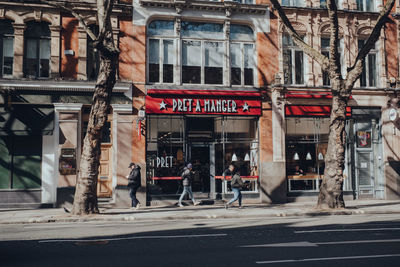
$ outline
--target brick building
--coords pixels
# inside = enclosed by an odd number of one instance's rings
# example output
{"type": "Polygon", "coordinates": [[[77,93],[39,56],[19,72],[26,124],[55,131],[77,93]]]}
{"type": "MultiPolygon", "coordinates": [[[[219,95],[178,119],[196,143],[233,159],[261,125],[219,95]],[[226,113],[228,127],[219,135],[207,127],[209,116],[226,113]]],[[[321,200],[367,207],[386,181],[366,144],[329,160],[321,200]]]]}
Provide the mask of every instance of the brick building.
{"type": "MultiPolygon", "coordinates": [[[[225,180],[222,173],[231,162],[238,166],[248,188],[244,192],[245,202],[283,202],[316,198],[323,173],[329,121],[330,103],[329,80],[318,65],[294,45],[267,0],[204,1],[174,0],[117,1],[112,16],[114,38],[121,50],[118,72],[107,128],[103,136],[101,170],[98,192],[102,202],[122,206],[130,205],[125,184],[130,160],[142,166],[142,187],[138,195],[139,200],[148,205],[175,203],[181,190],[179,178],[183,166],[188,162],[193,162],[195,172],[193,189],[197,198],[217,200],[231,197],[229,177],[225,180]]],[[[80,151],[98,64],[90,40],[79,23],[71,16],[51,7],[18,1],[0,1],[1,98],[0,197],[2,205],[59,204],[72,201],[80,151]]],[[[398,14],[400,10],[397,4],[375,47],[367,57],[364,74],[356,85],[350,105],[346,130],[348,134],[344,190],[346,198],[368,198],[389,199],[400,198],[399,129],[390,119],[391,109],[387,102],[396,97],[396,82],[399,76],[398,14]]],[[[340,50],[343,75],[370,32],[378,15],[382,0],[339,0],[340,50]]],[[[281,2],[295,28],[309,44],[328,55],[329,29],[324,1],[314,0],[301,1],[285,0],[281,2]]],[[[76,7],[90,19],[94,17],[94,1],[85,1],[76,7]]],[[[96,32],[96,21],[91,19],[91,28],[96,32]]]]}

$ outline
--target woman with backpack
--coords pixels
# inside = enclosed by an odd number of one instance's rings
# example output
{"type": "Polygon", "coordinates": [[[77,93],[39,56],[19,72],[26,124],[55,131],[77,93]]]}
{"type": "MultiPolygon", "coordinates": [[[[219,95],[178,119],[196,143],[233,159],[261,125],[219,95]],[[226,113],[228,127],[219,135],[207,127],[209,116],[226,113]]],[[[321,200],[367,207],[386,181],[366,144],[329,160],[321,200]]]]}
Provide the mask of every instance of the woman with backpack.
{"type": "Polygon", "coordinates": [[[239,173],[233,164],[232,163],[229,167],[229,172],[230,172],[232,176],[231,181],[231,187],[234,194],[234,197],[226,204],[225,205],[225,209],[229,209],[227,208],[234,202],[238,200],[239,204],[239,209],[243,208],[242,207],[242,198],[241,189],[243,188],[244,184],[243,180],[241,178],[239,173]]]}

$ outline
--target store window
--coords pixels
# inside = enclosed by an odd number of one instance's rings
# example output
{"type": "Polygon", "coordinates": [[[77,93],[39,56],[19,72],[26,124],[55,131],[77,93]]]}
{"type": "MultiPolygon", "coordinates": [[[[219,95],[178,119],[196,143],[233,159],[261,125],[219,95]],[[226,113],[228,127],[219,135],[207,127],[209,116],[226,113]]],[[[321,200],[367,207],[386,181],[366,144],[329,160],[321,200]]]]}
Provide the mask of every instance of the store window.
{"type": "Polygon", "coordinates": [[[148,35],[152,37],[149,40],[149,50],[148,54],[149,68],[148,74],[149,78],[149,82],[160,83],[174,83],[174,70],[175,54],[174,50],[175,46],[175,41],[171,39],[174,35],[174,21],[168,21],[158,20],[150,23],[148,27],[148,35]]]}
{"type": "Polygon", "coordinates": [[[0,189],[33,189],[41,187],[41,170],[42,148],[42,136],[28,135],[30,136],[0,136],[0,157],[1,161],[0,168],[0,189]]]}
{"type": "Polygon", "coordinates": [[[249,26],[232,24],[230,30],[230,38],[231,42],[230,47],[231,83],[233,85],[254,85],[255,64],[254,55],[255,57],[254,44],[254,32],[249,26]]]}
{"type": "Polygon", "coordinates": [[[282,40],[283,48],[283,61],[284,83],[287,84],[304,84],[305,78],[304,80],[305,73],[304,54],[302,50],[295,44],[291,37],[287,34],[283,34],[282,40]]]}
{"type": "Polygon", "coordinates": [[[258,192],[258,119],[254,117],[235,117],[215,116],[209,117],[173,116],[149,115],[147,122],[147,152],[146,157],[148,186],[150,195],[174,195],[182,193],[182,188],[180,176],[185,165],[190,161],[193,165],[193,192],[209,193],[212,181],[210,178],[211,170],[215,171],[215,194],[231,193],[230,182],[230,174],[224,175],[224,172],[232,162],[239,170],[242,177],[246,184],[245,192],[251,193],[258,192]]]}
{"type": "Polygon", "coordinates": [[[330,119],[328,118],[302,118],[288,117],[286,120],[286,169],[288,181],[289,192],[302,191],[318,191],[323,177],[325,165],[324,160],[327,151],[330,119]]]}
{"type": "Polygon", "coordinates": [[[374,12],[375,10],[375,1],[373,0],[356,0],[357,6],[357,10],[361,11],[374,12]]]}
{"type": "Polygon", "coordinates": [[[50,44],[51,38],[49,26],[49,23],[45,22],[36,22],[32,21],[27,23],[27,27],[24,34],[25,40],[25,72],[25,76],[29,78],[46,78],[50,76],[50,64],[51,46],[50,44]]]}
{"type": "MultiPolygon", "coordinates": [[[[360,77],[360,86],[363,87],[376,87],[377,85],[377,55],[378,51],[376,47],[376,42],[373,47],[370,51],[368,55],[366,57],[363,65],[363,69],[362,73],[360,77]]],[[[366,41],[366,40],[362,39],[358,40],[358,47],[360,51],[364,45],[366,41]]]]}
{"type": "Polygon", "coordinates": [[[12,76],[13,72],[13,63],[14,51],[13,47],[14,43],[14,31],[10,20],[0,20],[0,77],[12,76]]]}
{"type": "MultiPolygon", "coordinates": [[[[86,57],[87,63],[86,65],[87,69],[87,79],[90,80],[96,80],[99,72],[100,63],[99,54],[96,47],[94,46],[94,42],[88,34],[87,36],[87,59],[86,57]]],[[[98,25],[90,25],[90,27],[89,27],[96,37],[99,33],[99,29],[98,25]]]]}

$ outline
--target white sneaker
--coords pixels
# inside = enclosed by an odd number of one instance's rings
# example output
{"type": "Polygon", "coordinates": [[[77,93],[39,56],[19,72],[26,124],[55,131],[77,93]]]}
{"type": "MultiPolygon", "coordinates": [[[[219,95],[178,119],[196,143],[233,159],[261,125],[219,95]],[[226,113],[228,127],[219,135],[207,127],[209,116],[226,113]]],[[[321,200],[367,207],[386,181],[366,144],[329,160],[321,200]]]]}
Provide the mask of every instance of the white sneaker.
{"type": "Polygon", "coordinates": [[[185,207],[181,204],[178,204],[178,206],[182,208],[183,207],[185,207]]]}
{"type": "Polygon", "coordinates": [[[195,201],[194,206],[196,206],[200,205],[200,202],[196,202],[195,201]]]}
{"type": "Polygon", "coordinates": [[[139,210],[139,209],[141,205],[140,206],[139,202],[135,208],[135,210],[139,210]]]}

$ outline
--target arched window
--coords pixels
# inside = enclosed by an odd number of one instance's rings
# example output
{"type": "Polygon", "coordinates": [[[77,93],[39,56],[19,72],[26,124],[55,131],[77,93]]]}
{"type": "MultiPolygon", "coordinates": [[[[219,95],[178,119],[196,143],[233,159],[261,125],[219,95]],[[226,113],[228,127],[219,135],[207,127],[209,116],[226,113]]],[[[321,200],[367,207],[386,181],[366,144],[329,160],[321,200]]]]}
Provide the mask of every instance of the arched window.
{"type": "Polygon", "coordinates": [[[14,36],[13,38],[14,30],[10,20],[0,20],[0,73],[0,77],[12,76],[13,72],[13,63],[14,51],[13,46],[14,36]]]}
{"type": "Polygon", "coordinates": [[[32,21],[27,23],[27,27],[24,34],[25,38],[25,61],[24,59],[25,65],[24,72],[26,77],[35,78],[46,78],[50,76],[50,67],[51,45],[50,43],[51,39],[50,34],[49,23],[45,22],[34,22],[32,21]]]}
{"type": "Polygon", "coordinates": [[[284,83],[287,84],[300,84],[298,85],[304,84],[305,80],[304,78],[305,74],[304,54],[302,50],[296,45],[290,36],[285,32],[282,37],[283,57],[283,63],[284,83]]]}
{"type": "MultiPolygon", "coordinates": [[[[378,76],[378,69],[377,54],[378,52],[377,47],[377,43],[375,43],[373,47],[370,51],[368,55],[366,57],[363,65],[363,69],[362,73],[360,77],[360,86],[363,87],[375,87],[377,86],[378,76]]],[[[361,50],[364,45],[366,41],[366,39],[359,39],[358,42],[358,49],[361,50]]]]}
{"type": "MultiPolygon", "coordinates": [[[[87,70],[87,80],[96,80],[98,75],[100,62],[99,57],[97,50],[94,46],[94,42],[88,34],[87,37],[87,58],[86,56],[87,62],[86,66],[87,70]]],[[[98,36],[99,31],[99,27],[96,25],[90,25],[89,27],[93,33],[97,36],[98,36]]]]}
{"type": "Polygon", "coordinates": [[[230,38],[231,42],[230,47],[230,55],[231,77],[231,85],[254,85],[255,63],[254,34],[253,30],[249,26],[232,24],[230,28],[230,38]]]}

